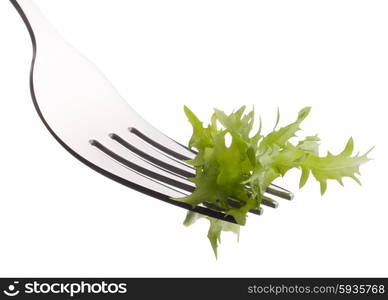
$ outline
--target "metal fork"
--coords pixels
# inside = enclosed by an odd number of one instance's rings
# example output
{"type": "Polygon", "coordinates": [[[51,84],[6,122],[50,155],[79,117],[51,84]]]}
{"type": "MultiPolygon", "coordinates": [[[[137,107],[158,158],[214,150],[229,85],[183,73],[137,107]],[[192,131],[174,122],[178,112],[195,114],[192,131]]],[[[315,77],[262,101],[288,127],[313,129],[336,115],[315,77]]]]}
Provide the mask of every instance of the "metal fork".
{"type": "MultiPolygon", "coordinates": [[[[170,199],[185,196],[194,191],[195,185],[186,179],[195,176],[195,170],[184,161],[194,158],[196,153],[163,134],[139,116],[116,91],[96,67],[63,40],[34,4],[32,0],[10,0],[24,21],[32,40],[33,54],[30,76],[30,90],[33,102],[40,118],[53,137],[72,155],[94,170],[128,187],[173,205],[212,217],[235,223],[235,219],[209,205],[193,207],[188,204],[170,199]]],[[[276,185],[271,185],[266,193],[290,200],[294,197],[292,193],[276,185]]],[[[272,207],[277,207],[277,201],[265,196],[262,204],[272,207]]],[[[250,211],[256,214],[262,214],[262,209],[250,211]]],[[[238,205],[232,198],[229,204],[238,205]]]]}

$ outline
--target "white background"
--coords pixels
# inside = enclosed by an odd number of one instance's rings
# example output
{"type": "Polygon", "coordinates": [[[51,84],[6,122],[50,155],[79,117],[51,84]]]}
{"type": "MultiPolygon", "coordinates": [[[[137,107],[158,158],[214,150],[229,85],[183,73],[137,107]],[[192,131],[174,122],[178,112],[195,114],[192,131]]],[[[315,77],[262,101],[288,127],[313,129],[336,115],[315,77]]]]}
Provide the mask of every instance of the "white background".
{"type": "Polygon", "coordinates": [[[216,262],[207,239],[207,223],[203,220],[188,229],[183,226],[184,211],[138,193],[105,178],[74,159],[52,138],[39,119],[30,100],[28,81],[31,55],[30,39],[20,17],[8,1],[0,2],[0,122],[0,276],[388,276],[387,126],[388,72],[388,3],[384,1],[291,1],[169,0],[157,1],[35,0],[64,37],[98,66],[133,107],[150,122],[175,139],[186,143],[192,131],[181,110],[184,103],[205,119],[214,107],[229,111],[243,104],[254,105],[263,118],[267,130],[272,128],[278,106],[285,122],[293,121],[299,109],[306,105],[313,106],[312,114],[303,127],[308,135],[318,133],[323,140],[322,149],[339,153],[349,136],[354,136],[356,149],[363,152],[376,145],[372,155],[374,160],[362,167],[362,187],[347,179],[343,189],[335,182],[329,184],[327,195],[320,197],[318,184],[311,179],[302,191],[297,191],[299,172],[293,172],[278,183],[298,193],[294,202],[281,201],[278,210],[266,208],[263,217],[249,217],[238,244],[232,234],[224,234],[216,262]]]}

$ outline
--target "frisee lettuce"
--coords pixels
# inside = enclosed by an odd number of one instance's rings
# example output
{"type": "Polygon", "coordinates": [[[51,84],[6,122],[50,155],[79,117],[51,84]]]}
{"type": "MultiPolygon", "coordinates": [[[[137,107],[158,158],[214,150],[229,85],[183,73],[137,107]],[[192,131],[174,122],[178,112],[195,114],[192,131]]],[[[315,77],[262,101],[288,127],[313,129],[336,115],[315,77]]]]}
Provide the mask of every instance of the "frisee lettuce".
{"type": "Polygon", "coordinates": [[[319,156],[319,145],[320,139],[316,136],[308,136],[295,143],[290,142],[290,138],[295,138],[301,124],[310,113],[311,107],[304,107],[299,113],[295,122],[276,130],[280,119],[279,109],[274,130],[266,135],[262,135],[261,118],[259,129],[252,133],[254,122],[254,109],[246,113],[246,106],[242,107],[228,115],[222,111],[215,109],[209,125],[205,126],[191,110],[185,106],[184,111],[193,129],[193,133],[189,142],[189,147],[196,149],[198,153],[194,159],[186,162],[196,168],[196,176],[189,179],[195,183],[196,188],[193,193],[183,198],[174,199],[196,206],[205,203],[234,217],[238,224],[234,224],[215,219],[191,212],[187,214],[184,225],[189,226],[200,218],[207,218],[210,223],[208,237],[216,257],[222,231],[230,231],[239,235],[240,225],[245,225],[248,211],[260,208],[264,192],[272,181],[286,174],[289,170],[296,168],[301,170],[300,187],[304,186],[311,173],[320,184],[321,195],[325,193],[328,180],[335,180],[342,184],[343,177],[349,177],[361,184],[356,176],[359,172],[360,165],[370,160],[367,156],[372,149],[365,154],[352,156],[353,150],[353,138],[349,139],[343,151],[337,155],[329,153],[324,157],[319,156]],[[225,140],[228,134],[232,140],[228,147],[225,140]],[[229,200],[233,199],[233,206],[229,200]]]}

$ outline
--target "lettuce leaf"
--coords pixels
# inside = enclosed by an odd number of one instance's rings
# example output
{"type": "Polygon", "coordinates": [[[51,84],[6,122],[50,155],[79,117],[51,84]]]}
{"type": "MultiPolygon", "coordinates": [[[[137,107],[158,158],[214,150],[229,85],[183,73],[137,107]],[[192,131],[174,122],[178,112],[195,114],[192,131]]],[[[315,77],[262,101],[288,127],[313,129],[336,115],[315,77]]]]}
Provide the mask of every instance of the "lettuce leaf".
{"type": "Polygon", "coordinates": [[[343,185],[342,179],[346,177],[352,178],[356,182],[361,185],[360,181],[355,175],[360,174],[359,169],[360,165],[365,163],[371,159],[366,156],[372,149],[363,155],[358,154],[352,157],[354,145],[353,138],[350,138],[347,143],[343,151],[339,155],[334,155],[329,152],[326,157],[320,157],[309,153],[304,161],[300,163],[300,167],[304,170],[304,174],[302,175],[300,187],[302,187],[308,179],[310,172],[312,173],[316,180],[320,183],[321,193],[323,195],[327,188],[327,180],[335,180],[343,185]]]}
{"type": "Polygon", "coordinates": [[[359,183],[358,175],[360,165],[369,161],[368,155],[371,150],[364,154],[352,156],[354,145],[352,137],[347,143],[343,151],[337,155],[329,153],[322,158],[319,154],[320,140],[318,136],[308,136],[294,143],[289,140],[296,137],[302,123],[310,113],[312,107],[306,107],[300,110],[295,121],[283,127],[276,129],[280,120],[280,114],[278,109],[276,124],[273,131],[264,136],[261,132],[261,118],[259,130],[254,131],[254,109],[246,113],[246,107],[242,106],[228,115],[221,110],[215,109],[210,122],[206,127],[189,108],[185,106],[184,111],[193,128],[193,132],[189,142],[189,147],[197,149],[198,153],[194,159],[187,162],[196,168],[196,177],[189,179],[197,185],[195,191],[190,195],[175,200],[186,202],[194,207],[203,204],[211,204],[214,208],[234,217],[238,225],[203,216],[189,211],[184,223],[187,227],[200,218],[206,218],[210,223],[208,237],[216,258],[222,231],[231,231],[239,234],[239,225],[245,225],[249,210],[260,208],[264,192],[267,188],[276,178],[284,176],[289,170],[296,168],[301,170],[300,187],[304,186],[311,174],[320,184],[321,194],[325,193],[328,180],[334,180],[342,184],[343,177],[349,177],[359,183]],[[231,142],[228,147],[226,141],[227,137],[231,137],[231,142]]]}
{"type": "Polygon", "coordinates": [[[239,225],[205,216],[194,212],[188,212],[185,220],[184,221],[184,225],[188,227],[189,226],[195,223],[198,219],[203,218],[209,221],[210,225],[207,236],[211,244],[214,254],[217,259],[219,253],[217,252],[218,246],[221,241],[221,232],[223,231],[227,232],[227,231],[235,233],[238,240],[240,232],[240,227],[239,225]]]}

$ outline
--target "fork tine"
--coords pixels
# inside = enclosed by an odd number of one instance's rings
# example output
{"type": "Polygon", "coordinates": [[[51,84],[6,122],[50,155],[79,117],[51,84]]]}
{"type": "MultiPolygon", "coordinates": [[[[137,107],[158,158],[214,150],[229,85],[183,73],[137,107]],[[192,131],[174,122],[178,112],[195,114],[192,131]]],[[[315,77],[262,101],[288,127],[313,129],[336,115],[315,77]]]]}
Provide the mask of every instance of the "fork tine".
{"type": "Polygon", "coordinates": [[[293,200],[294,196],[295,195],[291,192],[277,185],[272,184],[267,188],[266,192],[270,194],[274,195],[287,200],[293,200]]]}
{"type": "MultiPolygon", "coordinates": [[[[258,209],[254,209],[250,210],[250,213],[257,215],[262,215],[263,213],[263,208],[261,207],[258,209]]],[[[217,211],[218,209],[219,208],[215,205],[211,203],[204,203],[205,206],[212,209],[217,211]]],[[[233,202],[230,202],[231,206],[233,206],[233,202]]],[[[237,207],[239,206],[235,206],[233,207],[237,207]]]]}
{"type": "Polygon", "coordinates": [[[266,196],[263,196],[263,198],[261,204],[274,208],[277,208],[278,206],[278,202],[266,196]]]}
{"type": "MultiPolygon", "coordinates": [[[[188,156],[177,152],[159,143],[153,139],[150,138],[134,127],[129,127],[128,130],[133,134],[137,136],[146,142],[158,149],[164,152],[177,159],[182,160],[188,160],[192,159],[188,156]]],[[[185,148],[185,147],[178,143],[176,143],[180,146],[184,149],[185,149],[191,152],[195,153],[189,149],[185,148]]],[[[173,141],[172,139],[169,140],[173,141]]]]}

